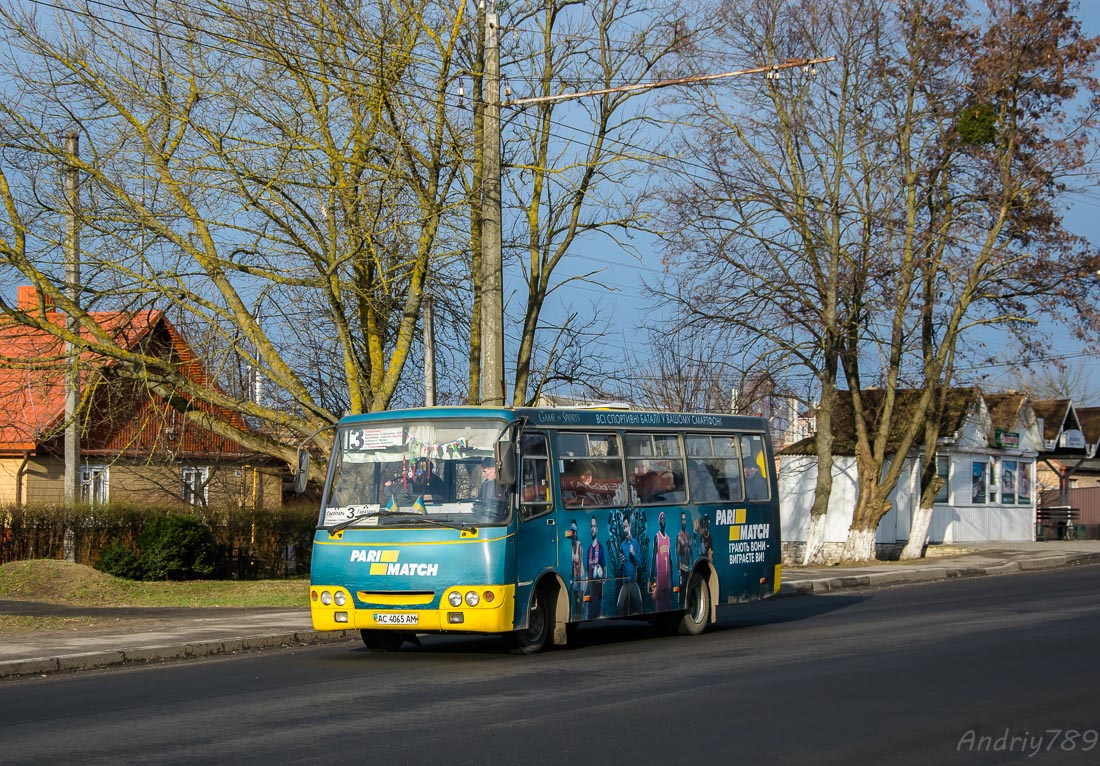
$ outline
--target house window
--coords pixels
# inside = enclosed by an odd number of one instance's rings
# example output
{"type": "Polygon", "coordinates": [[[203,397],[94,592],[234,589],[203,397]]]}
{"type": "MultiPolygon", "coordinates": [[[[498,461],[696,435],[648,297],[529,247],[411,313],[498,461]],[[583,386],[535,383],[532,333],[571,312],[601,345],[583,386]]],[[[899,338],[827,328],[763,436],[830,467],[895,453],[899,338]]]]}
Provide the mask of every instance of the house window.
{"type": "Polygon", "coordinates": [[[1020,461],[1017,468],[1017,488],[1018,486],[1017,501],[1020,504],[1030,504],[1032,501],[1032,463],[1020,461]]]}
{"type": "Polygon", "coordinates": [[[80,500],[90,506],[105,505],[109,499],[109,467],[104,465],[89,465],[80,465],[80,500]]]}
{"type": "Polygon", "coordinates": [[[973,504],[985,504],[987,501],[987,495],[989,464],[987,460],[972,462],[972,484],[971,491],[973,504]]]}
{"type": "Polygon", "coordinates": [[[1003,460],[1001,463],[1001,503],[1008,505],[1016,504],[1017,490],[1016,492],[1017,482],[1018,463],[1014,460],[1003,460]]]}
{"type": "Polygon", "coordinates": [[[949,503],[950,457],[946,455],[936,455],[936,475],[942,482],[942,484],[937,492],[934,503],[949,503]]]}
{"type": "Polygon", "coordinates": [[[209,469],[205,467],[184,466],[181,470],[181,496],[185,503],[192,505],[200,505],[205,506],[207,502],[207,487],[209,479],[209,469]]]}

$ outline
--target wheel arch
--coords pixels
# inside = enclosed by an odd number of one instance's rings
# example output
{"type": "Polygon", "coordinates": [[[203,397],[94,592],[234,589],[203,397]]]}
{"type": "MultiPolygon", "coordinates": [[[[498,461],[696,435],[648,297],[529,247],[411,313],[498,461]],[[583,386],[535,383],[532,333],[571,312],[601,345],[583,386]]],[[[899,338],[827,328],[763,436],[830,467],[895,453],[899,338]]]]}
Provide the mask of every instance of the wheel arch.
{"type": "Polygon", "coordinates": [[[713,624],[717,622],[717,610],[719,586],[719,582],[716,570],[711,561],[703,560],[698,562],[693,570],[692,574],[698,574],[704,581],[707,585],[710,598],[709,601],[709,623],[713,624]]]}
{"type": "Polygon", "coordinates": [[[567,641],[567,625],[570,614],[570,606],[567,587],[560,575],[549,569],[537,578],[530,592],[525,613],[529,610],[536,592],[540,589],[544,589],[550,605],[550,610],[554,620],[551,640],[554,645],[565,645],[567,641]]]}

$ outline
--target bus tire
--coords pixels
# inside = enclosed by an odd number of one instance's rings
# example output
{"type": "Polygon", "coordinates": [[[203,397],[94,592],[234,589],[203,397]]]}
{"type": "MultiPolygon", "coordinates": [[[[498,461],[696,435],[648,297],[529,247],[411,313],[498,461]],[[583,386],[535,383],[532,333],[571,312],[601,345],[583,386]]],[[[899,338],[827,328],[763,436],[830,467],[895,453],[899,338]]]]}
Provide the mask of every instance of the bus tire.
{"type": "Polygon", "coordinates": [[[361,634],[362,639],[367,649],[373,652],[390,652],[397,651],[405,641],[405,637],[403,634],[389,631],[362,629],[361,634]]]}
{"type": "Polygon", "coordinates": [[[698,635],[705,631],[710,613],[710,593],[706,581],[699,573],[695,571],[690,577],[685,594],[686,608],[681,617],[678,627],[678,633],[682,635],[698,635]]]}
{"type": "Polygon", "coordinates": [[[539,586],[533,595],[528,615],[528,627],[512,632],[512,652],[519,654],[534,654],[543,651],[547,645],[552,632],[553,620],[550,610],[550,602],[545,588],[539,586]]]}

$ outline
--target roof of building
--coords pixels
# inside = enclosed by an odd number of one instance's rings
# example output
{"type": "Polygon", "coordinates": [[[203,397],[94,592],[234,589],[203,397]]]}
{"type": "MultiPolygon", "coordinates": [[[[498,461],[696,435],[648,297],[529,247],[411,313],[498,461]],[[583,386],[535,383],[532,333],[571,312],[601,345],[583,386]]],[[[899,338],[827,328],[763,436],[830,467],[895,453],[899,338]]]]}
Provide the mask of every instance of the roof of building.
{"type": "Polygon", "coordinates": [[[1078,419],[1085,437],[1086,442],[1090,445],[1096,445],[1100,440],[1100,407],[1089,407],[1087,408],[1075,408],[1078,419]]]}
{"type": "MultiPolygon", "coordinates": [[[[57,335],[12,317],[0,317],[0,410],[8,416],[0,420],[0,452],[34,451],[58,435],[64,425],[66,372],[67,368],[65,344],[57,335]]],[[[82,327],[80,336],[92,342],[99,332],[110,342],[126,350],[135,350],[159,342],[162,354],[170,355],[191,379],[205,387],[211,384],[202,365],[187,342],[160,311],[100,311],[87,314],[96,327],[82,327]]],[[[103,380],[120,377],[111,373],[117,361],[85,349],[80,355],[81,385],[84,391],[100,392],[103,380]]],[[[26,313],[38,312],[37,320],[61,328],[68,318],[40,299],[32,288],[20,287],[17,308],[26,313]]],[[[115,409],[115,415],[135,416],[152,398],[147,390],[141,398],[131,385],[124,403],[117,395],[111,408],[99,407],[101,418],[113,414],[104,410],[115,409]]],[[[110,445],[110,434],[102,433],[91,435],[100,448],[117,450],[120,445],[110,445]]],[[[237,428],[247,431],[247,425],[238,414],[221,413],[237,428]]],[[[125,438],[132,446],[136,439],[132,433],[125,438]]],[[[115,431],[121,418],[115,417],[113,427],[115,431]]],[[[243,451],[235,445],[231,451],[243,451]]]]}
{"type": "MultiPolygon", "coordinates": [[[[1032,400],[1031,405],[1037,419],[1043,419],[1043,439],[1049,442],[1056,440],[1061,432],[1067,420],[1073,412],[1071,399],[1051,399],[1047,400],[1032,400]]],[[[1069,427],[1075,427],[1076,422],[1069,427]]]]}
{"type": "MultiPolygon", "coordinates": [[[[836,455],[854,455],[856,443],[855,419],[853,415],[853,398],[850,391],[838,391],[832,418],[832,427],[834,438],[832,453],[836,455]]],[[[942,420],[939,434],[940,438],[948,438],[957,433],[981,394],[979,389],[971,387],[949,389],[946,396],[944,416],[942,420]]],[[[909,413],[915,412],[924,391],[920,389],[903,389],[896,392],[891,428],[887,436],[887,452],[895,452],[913,418],[909,413]]],[[[860,392],[869,427],[873,433],[879,426],[880,419],[885,409],[885,391],[877,388],[860,392]]],[[[816,435],[799,441],[780,451],[785,454],[815,454],[816,435]]],[[[917,434],[915,446],[919,445],[921,434],[917,434]]]]}
{"type": "Polygon", "coordinates": [[[1016,427],[1019,422],[1020,412],[1029,402],[1029,398],[1026,394],[1018,392],[1010,392],[1006,393],[983,393],[982,396],[986,404],[992,425],[996,429],[1008,431],[1016,427]]]}

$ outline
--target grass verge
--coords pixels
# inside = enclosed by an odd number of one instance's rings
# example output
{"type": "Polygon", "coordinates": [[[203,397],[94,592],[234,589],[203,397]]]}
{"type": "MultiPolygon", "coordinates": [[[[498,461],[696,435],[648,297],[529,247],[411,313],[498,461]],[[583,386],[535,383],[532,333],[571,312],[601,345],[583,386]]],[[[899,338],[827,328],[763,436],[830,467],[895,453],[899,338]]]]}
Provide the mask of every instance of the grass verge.
{"type": "Polygon", "coordinates": [[[161,582],[131,581],[109,575],[88,566],[55,560],[14,561],[0,566],[0,600],[40,601],[76,606],[119,607],[261,607],[304,608],[308,606],[308,581],[303,579],[246,581],[207,580],[203,581],[161,582]]]}

